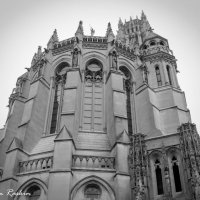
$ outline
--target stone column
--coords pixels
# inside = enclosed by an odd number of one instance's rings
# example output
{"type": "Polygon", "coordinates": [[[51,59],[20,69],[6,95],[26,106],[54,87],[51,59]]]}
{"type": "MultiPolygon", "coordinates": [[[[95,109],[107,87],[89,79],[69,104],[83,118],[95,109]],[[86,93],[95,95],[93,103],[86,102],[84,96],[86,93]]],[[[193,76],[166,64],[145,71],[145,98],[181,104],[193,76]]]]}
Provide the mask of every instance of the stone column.
{"type": "Polygon", "coordinates": [[[71,134],[68,129],[64,126],[61,130],[59,134],[54,141],[55,141],[53,168],[50,172],[49,176],[48,191],[48,200],[53,200],[57,199],[62,200],[69,200],[70,198],[70,191],[71,187],[70,186],[72,175],[71,166],[72,168],[72,157],[74,146],[74,142],[71,134]],[[63,152],[68,152],[66,153],[63,152]]]}

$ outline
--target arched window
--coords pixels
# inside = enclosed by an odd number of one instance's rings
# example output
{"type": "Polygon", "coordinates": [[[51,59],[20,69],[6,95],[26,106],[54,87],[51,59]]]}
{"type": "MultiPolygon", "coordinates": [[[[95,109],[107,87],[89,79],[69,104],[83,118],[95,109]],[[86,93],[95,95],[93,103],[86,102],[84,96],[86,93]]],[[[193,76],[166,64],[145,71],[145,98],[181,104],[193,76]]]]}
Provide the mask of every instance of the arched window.
{"type": "Polygon", "coordinates": [[[51,122],[50,129],[50,134],[52,134],[56,132],[57,128],[57,124],[59,116],[58,114],[61,107],[61,98],[65,81],[66,77],[67,67],[70,66],[66,63],[61,63],[57,68],[55,75],[54,88],[55,88],[54,93],[54,97],[53,106],[51,122]]]}
{"type": "Polygon", "coordinates": [[[131,75],[129,70],[125,67],[119,67],[120,71],[124,74],[123,79],[123,88],[125,92],[126,96],[126,107],[127,113],[128,127],[128,131],[131,136],[132,132],[132,123],[131,106],[131,75]]]}
{"type": "Polygon", "coordinates": [[[158,86],[161,86],[162,84],[160,71],[159,66],[156,66],[155,69],[157,80],[158,86]]]}
{"type": "Polygon", "coordinates": [[[160,45],[164,46],[165,45],[163,41],[160,41],[160,45]]]}
{"type": "Polygon", "coordinates": [[[169,84],[172,85],[171,77],[170,68],[167,64],[167,68],[166,66],[167,70],[167,72],[169,80],[169,84]]]}
{"type": "Polygon", "coordinates": [[[162,176],[162,172],[160,166],[160,161],[157,159],[156,158],[155,165],[155,172],[156,176],[157,190],[157,194],[160,195],[164,194],[163,185],[162,176]]]}
{"type": "Polygon", "coordinates": [[[147,45],[144,45],[143,49],[147,49],[147,45]]]}
{"type": "Polygon", "coordinates": [[[94,60],[89,61],[87,65],[86,64],[85,77],[84,100],[83,107],[83,120],[82,125],[83,129],[93,131],[103,131],[103,69],[102,65],[99,61],[94,59],[94,60]]]}
{"type": "Polygon", "coordinates": [[[99,186],[96,184],[90,184],[86,186],[84,193],[85,198],[87,198],[87,200],[91,200],[100,199],[101,194],[101,190],[99,186]]]}
{"type": "Polygon", "coordinates": [[[27,200],[38,200],[39,199],[41,195],[41,191],[40,187],[36,186],[38,185],[35,185],[31,186],[31,187],[27,189],[26,193],[30,193],[30,195],[27,195],[27,200]]]}
{"type": "Polygon", "coordinates": [[[150,44],[150,46],[155,46],[156,45],[155,41],[151,41],[150,44]]]}
{"type": "Polygon", "coordinates": [[[181,192],[182,190],[182,188],[181,183],[179,170],[177,158],[174,156],[173,155],[172,162],[172,166],[174,178],[175,188],[176,192],[181,192]]]}

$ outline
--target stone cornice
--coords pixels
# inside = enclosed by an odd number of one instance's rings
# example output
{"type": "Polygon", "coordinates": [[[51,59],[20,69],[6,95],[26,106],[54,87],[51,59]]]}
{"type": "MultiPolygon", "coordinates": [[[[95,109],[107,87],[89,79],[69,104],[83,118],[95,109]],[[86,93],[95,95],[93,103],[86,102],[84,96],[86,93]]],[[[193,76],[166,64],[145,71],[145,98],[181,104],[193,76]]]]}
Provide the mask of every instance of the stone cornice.
{"type": "Polygon", "coordinates": [[[155,63],[154,62],[163,60],[170,63],[171,64],[176,64],[176,60],[175,57],[167,53],[163,52],[159,52],[149,55],[142,56],[142,60],[145,62],[149,62],[148,61],[151,63],[155,63]]]}

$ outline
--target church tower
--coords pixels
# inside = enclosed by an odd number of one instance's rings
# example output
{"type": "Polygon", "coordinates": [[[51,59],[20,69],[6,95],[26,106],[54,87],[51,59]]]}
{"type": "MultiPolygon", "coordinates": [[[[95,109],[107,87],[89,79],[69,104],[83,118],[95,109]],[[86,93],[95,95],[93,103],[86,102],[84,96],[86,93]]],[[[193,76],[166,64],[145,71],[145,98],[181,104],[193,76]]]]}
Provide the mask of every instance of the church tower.
{"type": "Polygon", "coordinates": [[[155,33],[151,27],[146,16],[142,10],[142,17],[123,22],[119,19],[117,35],[115,36],[109,22],[104,36],[95,36],[93,29],[90,36],[84,35],[83,22],[80,21],[74,37],[60,41],[56,29],[44,50],[39,46],[26,73],[19,77],[11,95],[9,99],[9,110],[6,122],[5,129],[1,131],[0,148],[0,191],[2,200],[7,200],[12,198],[16,200],[108,200],[140,200],[175,199],[179,200],[194,199],[200,199],[200,139],[195,126],[191,121],[190,113],[187,107],[185,96],[178,83],[176,59],[170,47],[167,39],[155,33]]]}

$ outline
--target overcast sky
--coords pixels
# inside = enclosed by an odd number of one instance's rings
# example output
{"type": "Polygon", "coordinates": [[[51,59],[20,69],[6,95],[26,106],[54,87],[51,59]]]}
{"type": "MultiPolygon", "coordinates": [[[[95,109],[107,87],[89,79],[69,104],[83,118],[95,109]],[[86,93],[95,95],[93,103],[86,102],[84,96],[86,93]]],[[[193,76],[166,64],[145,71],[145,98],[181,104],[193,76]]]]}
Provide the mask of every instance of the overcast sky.
{"type": "Polygon", "coordinates": [[[100,36],[105,36],[107,25],[110,21],[114,32],[116,34],[119,17],[128,21],[130,17],[135,18],[137,14],[140,18],[143,9],[151,25],[156,33],[168,39],[170,47],[173,51],[177,61],[179,73],[178,78],[182,90],[185,91],[188,108],[190,109],[193,123],[196,123],[200,133],[200,65],[198,61],[200,57],[200,40],[198,36],[200,36],[200,0],[105,0],[79,0],[0,0],[0,95],[0,129],[5,124],[8,108],[8,99],[16,83],[17,77],[27,71],[23,68],[30,67],[32,58],[39,45],[45,47],[55,28],[57,29],[59,39],[62,40],[73,37],[78,25],[79,21],[83,20],[84,32],[85,35],[90,35],[90,25],[95,29],[95,35],[100,36]]]}

